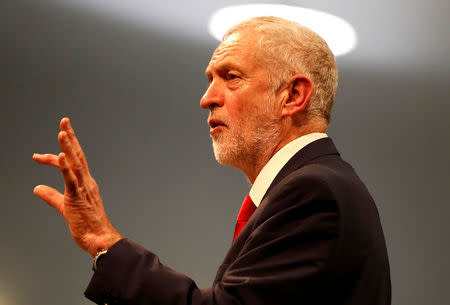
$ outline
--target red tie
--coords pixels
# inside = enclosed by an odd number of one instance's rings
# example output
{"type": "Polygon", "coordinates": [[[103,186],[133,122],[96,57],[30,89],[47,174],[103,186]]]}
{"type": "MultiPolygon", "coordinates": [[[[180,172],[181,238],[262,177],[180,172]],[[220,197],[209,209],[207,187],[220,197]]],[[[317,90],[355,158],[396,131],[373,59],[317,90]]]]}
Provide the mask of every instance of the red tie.
{"type": "Polygon", "coordinates": [[[233,240],[234,241],[249,219],[253,213],[256,209],[255,205],[252,201],[249,195],[245,197],[238,215],[233,240]]]}

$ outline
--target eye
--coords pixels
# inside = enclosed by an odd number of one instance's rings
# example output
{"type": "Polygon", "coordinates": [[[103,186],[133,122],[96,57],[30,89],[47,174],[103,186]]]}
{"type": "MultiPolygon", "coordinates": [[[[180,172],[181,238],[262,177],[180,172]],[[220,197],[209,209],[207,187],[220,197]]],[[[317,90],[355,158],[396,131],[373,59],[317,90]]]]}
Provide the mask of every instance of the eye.
{"type": "Polygon", "coordinates": [[[227,73],[226,78],[226,80],[233,80],[238,78],[238,76],[236,74],[232,73],[227,73]]]}

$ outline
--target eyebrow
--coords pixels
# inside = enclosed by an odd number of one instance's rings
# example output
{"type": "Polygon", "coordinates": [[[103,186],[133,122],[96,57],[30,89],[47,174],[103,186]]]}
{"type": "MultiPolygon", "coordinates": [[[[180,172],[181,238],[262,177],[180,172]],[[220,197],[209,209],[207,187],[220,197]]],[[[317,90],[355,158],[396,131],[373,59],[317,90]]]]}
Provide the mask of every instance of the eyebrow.
{"type": "MultiPolygon", "coordinates": [[[[225,63],[220,63],[216,65],[216,70],[219,71],[228,70],[232,70],[234,69],[239,71],[242,72],[242,69],[237,65],[231,62],[223,62],[225,63]]],[[[212,76],[210,75],[212,75],[210,66],[208,66],[205,71],[205,74],[208,79],[212,76]]]]}

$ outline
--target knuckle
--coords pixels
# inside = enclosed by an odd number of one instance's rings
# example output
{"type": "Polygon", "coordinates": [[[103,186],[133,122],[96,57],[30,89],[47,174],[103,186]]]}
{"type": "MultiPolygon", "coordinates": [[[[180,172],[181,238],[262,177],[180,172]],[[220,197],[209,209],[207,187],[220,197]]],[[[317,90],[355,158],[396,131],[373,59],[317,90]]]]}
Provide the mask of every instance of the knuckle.
{"type": "Polygon", "coordinates": [[[74,171],[78,173],[80,173],[82,170],[82,166],[78,161],[74,166],[74,171]]]}
{"type": "Polygon", "coordinates": [[[77,159],[78,158],[81,162],[84,158],[84,156],[83,151],[80,150],[76,152],[77,159]]]}

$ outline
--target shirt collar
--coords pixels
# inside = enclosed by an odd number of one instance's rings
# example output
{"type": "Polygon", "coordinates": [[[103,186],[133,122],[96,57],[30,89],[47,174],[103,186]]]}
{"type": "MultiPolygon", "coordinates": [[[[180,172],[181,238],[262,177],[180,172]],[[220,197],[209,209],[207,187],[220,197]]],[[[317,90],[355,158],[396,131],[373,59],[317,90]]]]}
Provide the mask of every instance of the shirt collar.
{"type": "Polygon", "coordinates": [[[323,133],[312,133],[300,137],[290,142],[279,150],[266,164],[262,169],[256,178],[250,190],[249,194],[254,204],[258,207],[267,190],[276,176],[287,162],[298,152],[307,145],[319,139],[327,137],[327,134],[323,133]]]}

